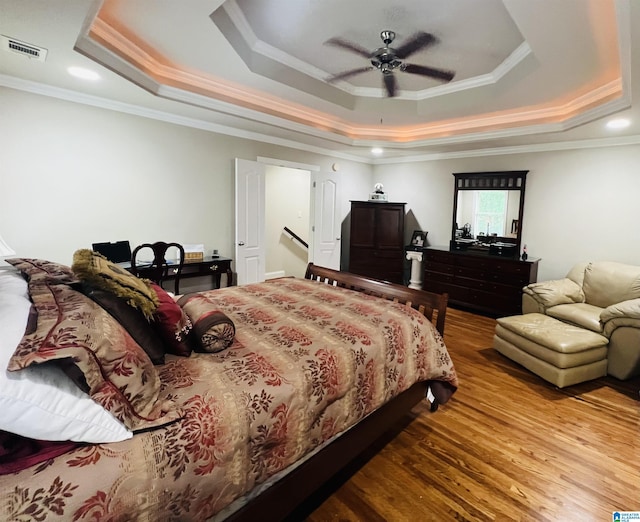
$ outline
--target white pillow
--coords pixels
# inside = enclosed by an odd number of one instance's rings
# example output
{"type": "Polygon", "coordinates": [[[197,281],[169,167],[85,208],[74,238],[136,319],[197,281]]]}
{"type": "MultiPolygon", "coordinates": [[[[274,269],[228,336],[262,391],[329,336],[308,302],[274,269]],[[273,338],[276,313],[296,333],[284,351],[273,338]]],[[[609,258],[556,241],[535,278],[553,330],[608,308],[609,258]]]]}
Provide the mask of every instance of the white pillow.
{"type": "Polygon", "coordinates": [[[29,300],[27,283],[16,270],[0,270],[0,413],[0,429],[30,438],[42,440],[87,442],[94,443],[123,441],[132,437],[132,432],[83,392],[61,369],[54,365],[34,365],[17,372],[8,372],[6,368],[24,333],[31,304],[29,300]]]}

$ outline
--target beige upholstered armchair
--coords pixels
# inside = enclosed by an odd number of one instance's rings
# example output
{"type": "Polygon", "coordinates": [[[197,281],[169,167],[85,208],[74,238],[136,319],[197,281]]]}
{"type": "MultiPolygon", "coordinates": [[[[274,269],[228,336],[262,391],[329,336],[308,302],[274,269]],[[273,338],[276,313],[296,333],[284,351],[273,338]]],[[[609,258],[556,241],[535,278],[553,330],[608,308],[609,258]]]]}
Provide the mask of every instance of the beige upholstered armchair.
{"type": "Polygon", "coordinates": [[[628,379],[640,374],[640,267],[614,262],[593,262],[575,265],[564,279],[541,282],[526,286],[523,290],[523,314],[537,312],[603,335],[609,339],[607,373],[619,379],[628,379]]]}

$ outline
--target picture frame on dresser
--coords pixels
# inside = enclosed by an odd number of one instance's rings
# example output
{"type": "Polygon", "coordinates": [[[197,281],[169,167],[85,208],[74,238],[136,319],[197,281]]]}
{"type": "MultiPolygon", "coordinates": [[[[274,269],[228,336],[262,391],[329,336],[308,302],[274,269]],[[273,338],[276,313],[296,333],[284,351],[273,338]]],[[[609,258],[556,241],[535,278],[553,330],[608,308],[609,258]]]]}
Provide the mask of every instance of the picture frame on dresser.
{"type": "Polygon", "coordinates": [[[409,249],[416,250],[420,250],[426,246],[426,241],[428,232],[419,230],[414,230],[412,234],[411,241],[410,239],[409,249]]]}

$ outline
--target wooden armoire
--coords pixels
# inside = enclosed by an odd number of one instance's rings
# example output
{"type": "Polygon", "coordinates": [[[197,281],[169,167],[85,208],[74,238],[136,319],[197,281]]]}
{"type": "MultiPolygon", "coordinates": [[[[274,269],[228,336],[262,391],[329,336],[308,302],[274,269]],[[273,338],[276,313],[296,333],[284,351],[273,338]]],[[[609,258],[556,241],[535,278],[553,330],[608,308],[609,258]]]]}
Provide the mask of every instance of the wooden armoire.
{"type": "Polygon", "coordinates": [[[349,262],[349,272],[396,283],[404,284],[404,229],[405,203],[376,202],[364,201],[351,201],[351,216],[349,262]]]}

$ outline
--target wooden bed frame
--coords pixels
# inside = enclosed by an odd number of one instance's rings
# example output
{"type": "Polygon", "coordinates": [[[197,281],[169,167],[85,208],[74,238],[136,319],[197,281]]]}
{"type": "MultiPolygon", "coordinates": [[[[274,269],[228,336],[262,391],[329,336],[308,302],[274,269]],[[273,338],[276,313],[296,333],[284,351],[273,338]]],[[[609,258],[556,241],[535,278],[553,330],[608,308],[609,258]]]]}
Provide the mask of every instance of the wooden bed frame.
{"type": "Polygon", "coordinates": [[[444,337],[444,329],[448,299],[448,294],[438,294],[425,291],[412,289],[404,286],[362,276],[347,272],[342,272],[309,263],[304,278],[318,281],[380,297],[407,305],[416,309],[432,322],[435,313],[436,319],[435,326],[439,333],[444,337]]]}
{"type": "MultiPolygon", "coordinates": [[[[429,383],[419,382],[368,416],[248,503],[225,519],[234,522],[246,522],[258,520],[265,522],[283,520],[323,485],[352,462],[407,414],[416,404],[425,399],[429,383]]],[[[320,267],[310,263],[307,268],[305,278],[374,295],[405,304],[418,310],[431,321],[435,321],[436,328],[443,336],[448,296],[422,291],[353,274],[320,267]]],[[[431,410],[437,409],[437,402],[432,402],[431,410]]]]}

